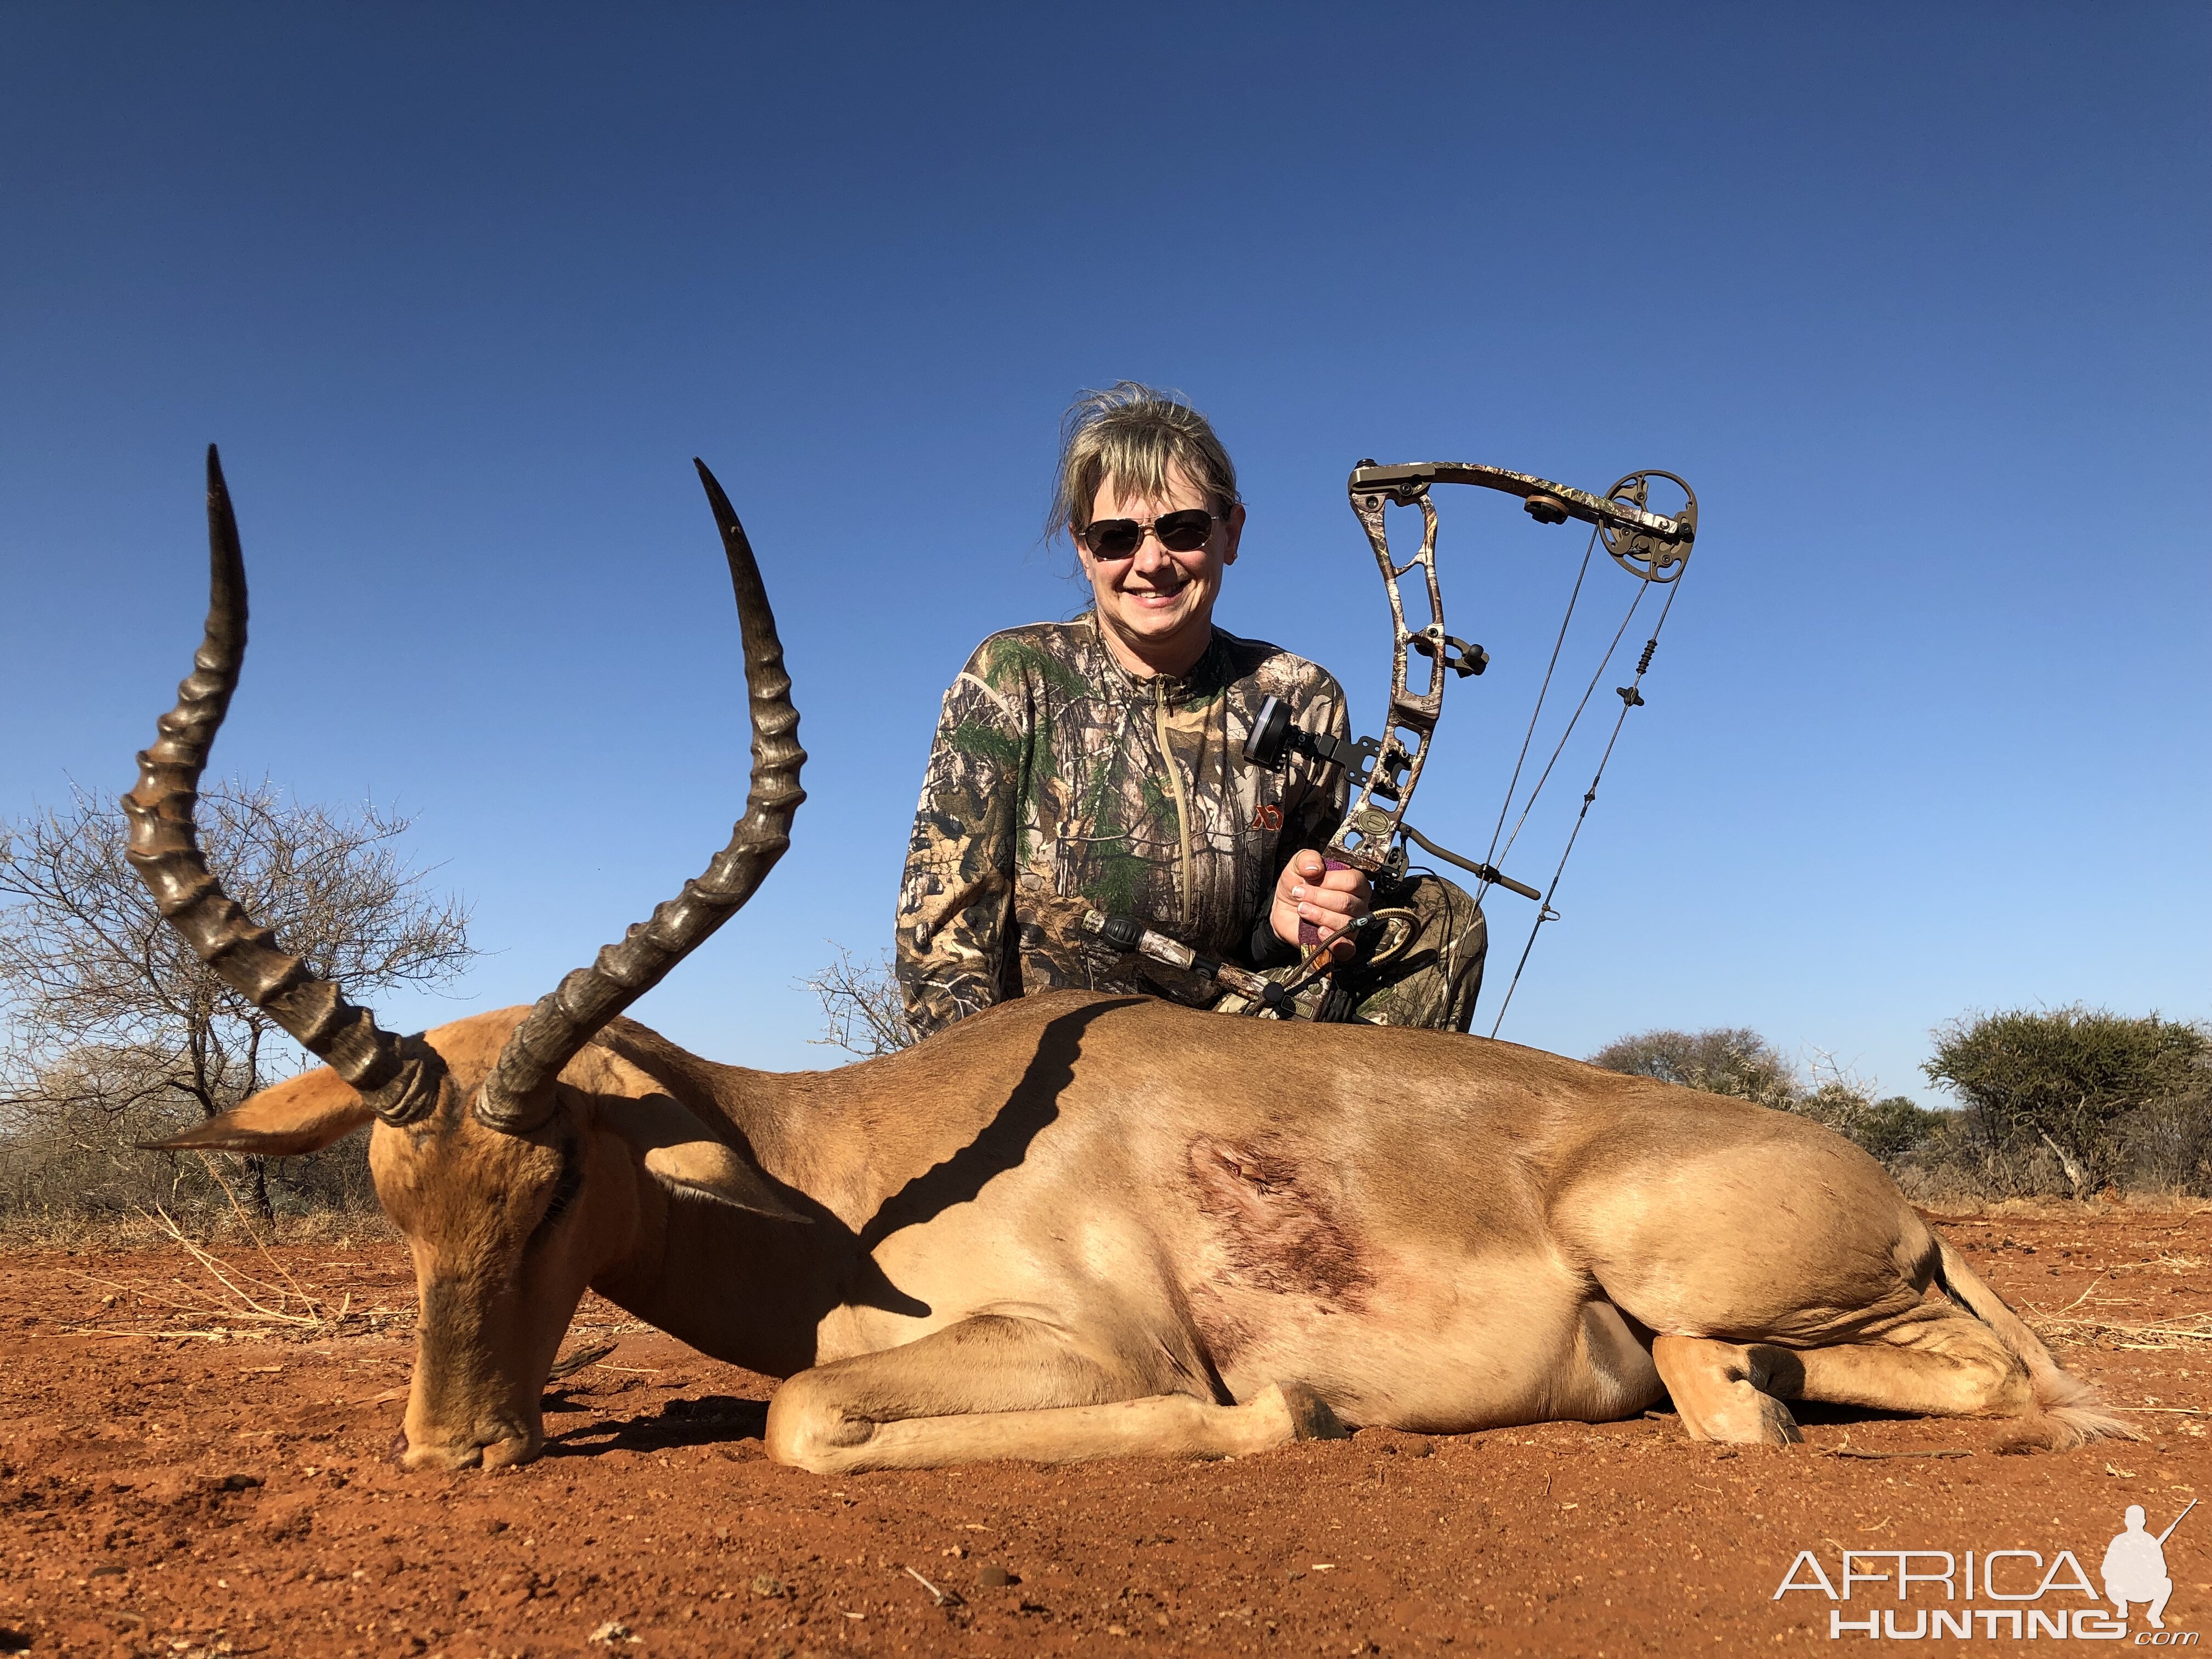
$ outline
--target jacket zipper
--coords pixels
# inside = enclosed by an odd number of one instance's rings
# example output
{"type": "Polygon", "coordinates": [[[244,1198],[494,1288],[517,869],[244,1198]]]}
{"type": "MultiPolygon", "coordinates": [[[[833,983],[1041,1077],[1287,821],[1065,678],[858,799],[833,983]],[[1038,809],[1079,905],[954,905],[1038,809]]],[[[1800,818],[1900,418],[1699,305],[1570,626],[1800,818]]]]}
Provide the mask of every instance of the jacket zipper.
{"type": "Polygon", "coordinates": [[[1181,926],[1187,933],[1192,924],[1193,895],[1191,837],[1188,806],[1182,775],[1173,756],[1167,722],[1165,683],[1157,676],[1152,679],[1153,709],[1157,738],[1175,800],[1179,833],[1179,890],[1181,926]]]}

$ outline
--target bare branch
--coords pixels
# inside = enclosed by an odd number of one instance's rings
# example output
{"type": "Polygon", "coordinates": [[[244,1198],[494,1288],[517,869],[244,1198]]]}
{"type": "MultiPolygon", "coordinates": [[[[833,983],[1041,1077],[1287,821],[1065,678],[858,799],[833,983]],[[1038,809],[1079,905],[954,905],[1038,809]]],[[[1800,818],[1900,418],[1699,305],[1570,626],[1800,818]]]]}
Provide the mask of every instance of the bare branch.
{"type": "Polygon", "coordinates": [[[822,1003],[825,1021],[823,1036],[809,1042],[840,1048],[865,1059],[902,1050],[916,1041],[906,1017],[902,996],[894,976],[891,958],[887,951],[874,963],[856,963],[849,950],[829,941],[838,960],[799,982],[815,992],[822,1003]]]}
{"type": "MultiPolygon", "coordinates": [[[[68,806],[0,823],[0,1003],[7,1024],[0,1043],[0,1137],[45,1129],[56,1146],[122,1147],[124,1124],[133,1139],[171,1132],[179,1116],[212,1116],[306,1060],[260,1011],[219,980],[161,919],[125,855],[125,824],[112,797],[76,788],[68,806]]],[[[228,890],[320,976],[337,980],[363,999],[394,987],[439,988],[454,980],[473,957],[465,902],[427,889],[428,872],[408,863],[398,845],[411,821],[371,801],[349,812],[295,800],[265,781],[213,785],[200,794],[198,818],[210,866],[228,890]]],[[[251,1177],[257,1194],[266,1184],[258,1168],[251,1177]]]]}

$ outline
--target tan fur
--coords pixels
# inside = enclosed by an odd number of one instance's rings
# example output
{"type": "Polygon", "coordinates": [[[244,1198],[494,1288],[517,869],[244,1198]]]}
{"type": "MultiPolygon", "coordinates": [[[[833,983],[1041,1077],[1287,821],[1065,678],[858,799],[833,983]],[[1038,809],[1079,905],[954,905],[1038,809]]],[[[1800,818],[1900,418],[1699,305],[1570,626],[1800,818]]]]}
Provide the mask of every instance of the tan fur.
{"type": "MultiPolygon", "coordinates": [[[[2125,1431],[1913,1212],[1873,1159],[1808,1120],[1606,1072],[1506,1043],[1440,1033],[1233,1020],[1143,1000],[1060,994],[1003,1005],[899,1054],[830,1073],[772,1074],[704,1061],[629,1020],[616,1021],[562,1075],[557,1110],[528,1136],[485,1129],[465,1107],[522,1011],[481,1015],[428,1034],[451,1070],[440,1109],[422,1124],[376,1127],[371,1158],[380,1196],[412,1248],[425,1310],[404,1455],[417,1468],[515,1462],[541,1449],[540,1392],[574,1305],[587,1286],[714,1356],[783,1377],[768,1430],[773,1455],[819,1470],[1121,1455],[1229,1455],[1357,1424],[1449,1432],[1559,1418],[1602,1420],[1640,1413],[1670,1389],[1693,1437],[1788,1441],[1790,1398],[2012,1418],[2049,1444],[2125,1431]]],[[[355,1124],[321,1073],[270,1091],[203,1130],[200,1144],[307,1150],[355,1124]]]]}

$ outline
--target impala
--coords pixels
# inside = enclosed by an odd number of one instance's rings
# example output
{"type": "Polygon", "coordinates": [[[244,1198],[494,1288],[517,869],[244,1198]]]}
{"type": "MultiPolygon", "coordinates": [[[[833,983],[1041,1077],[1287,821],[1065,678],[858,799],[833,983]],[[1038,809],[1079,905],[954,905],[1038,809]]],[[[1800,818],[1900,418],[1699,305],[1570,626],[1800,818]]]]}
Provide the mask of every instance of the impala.
{"type": "Polygon", "coordinates": [[[194,793],[244,658],[247,597],[234,518],[213,449],[209,462],[212,599],[202,647],[127,800],[131,857],[164,915],[217,972],[326,1063],[165,1143],[274,1157],[313,1151],[368,1123],[376,1190],[412,1251],[422,1315],[401,1457],[416,1469],[515,1464],[542,1450],[541,1391],[586,1287],[708,1354],[779,1378],[766,1432],[773,1456],[822,1473],[983,1460],[1235,1455],[1363,1424],[1448,1433],[1551,1419],[1619,1419],[1670,1396],[1692,1437],[1778,1443],[1798,1438],[1787,1400],[2021,1419],[2018,1434],[2055,1446],[2125,1433],[1857,1148],[1808,1120],[1457,1033],[1231,1018],[1140,998],[1062,993],[1006,1002],[899,1054],[826,1073],[773,1073],[700,1060],[622,1015],[748,899],[787,846],[804,756],[773,618],[752,550],[722,490],[700,465],[737,594],[752,719],[752,782],[744,815],[704,872],[538,1003],[398,1038],[292,957],[221,891],[196,844],[194,793]]]}

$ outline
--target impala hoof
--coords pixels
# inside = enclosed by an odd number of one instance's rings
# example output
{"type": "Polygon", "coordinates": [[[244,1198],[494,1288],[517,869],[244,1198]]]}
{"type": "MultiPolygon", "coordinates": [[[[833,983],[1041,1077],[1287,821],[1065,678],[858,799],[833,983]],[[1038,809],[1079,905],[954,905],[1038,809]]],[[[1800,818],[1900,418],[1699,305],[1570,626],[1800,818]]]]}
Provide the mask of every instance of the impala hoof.
{"type": "Polygon", "coordinates": [[[1349,1439],[1350,1431],[1327,1403],[1311,1387],[1297,1382],[1275,1384],[1275,1389],[1288,1413],[1291,1428],[1290,1438],[1299,1441],[1349,1439]]]}

